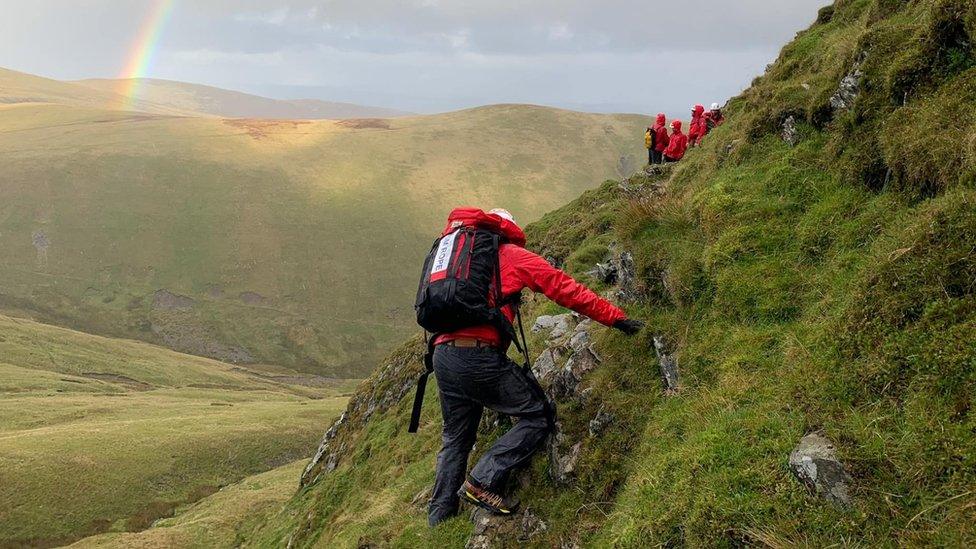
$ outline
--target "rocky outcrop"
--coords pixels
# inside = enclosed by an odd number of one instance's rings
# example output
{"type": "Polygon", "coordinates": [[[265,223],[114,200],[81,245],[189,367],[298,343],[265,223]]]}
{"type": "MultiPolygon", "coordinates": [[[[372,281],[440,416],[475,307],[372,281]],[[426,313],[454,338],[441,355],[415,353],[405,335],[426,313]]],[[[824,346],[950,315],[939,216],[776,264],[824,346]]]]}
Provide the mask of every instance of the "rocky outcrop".
{"type": "Polygon", "coordinates": [[[782,126],[781,135],[782,140],[792,147],[795,147],[800,141],[800,137],[799,130],[795,115],[790,115],[785,120],[782,126]]]}
{"type": "Polygon", "coordinates": [[[518,511],[516,515],[511,517],[501,517],[495,516],[482,509],[478,508],[472,513],[471,520],[474,525],[473,532],[465,545],[465,549],[490,549],[498,547],[510,547],[514,541],[520,546],[531,543],[533,539],[547,531],[549,527],[529,508],[518,511]]]}
{"type": "Polygon", "coordinates": [[[558,315],[543,315],[538,317],[530,330],[534,333],[545,331],[550,331],[548,339],[557,339],[568,333],[574,323],[570,313],[558,315]]]}
{"type": "Polygon", "coordinates": [[[628,251],[620,251],[614,243],[608,247],[609,255],[607,260],[596,264],[594,268],[588,274],[607,284],[618,286],[609,296],[619,301],[627,303],[636,302],[640,297],[636,288],[636,270],[633,255],[628,251]]]}
{"type": "Polygon", "coordinates": [[[812,492],[834,504],[843,507],[850,506],[851,500],[848,491],[848,485],[851,479],[844,466],[836,456],[836,449],[833,444],[820,433],[810,433],[802,438],[789,457],[789,466],[794,475],[812,492]]]}
{"type": "Polygon", "coordinates": [[[403,346],[388,359],[374,375],[365,381],[349,402],[346,409],[340,417],[326,432],[321,440],[314,456],[304,470],[300,482],[301,488],[314,483],[323,475],[335,470],[341,463],[348,449],[355,445],[355,435],[360,432],[363,425],[374,415],[385,412],[400,402],[416,385],[418,377],[422,370],[424,347],[423,343],[418,339],[403,346]]]}
{"type": "Polygon", "coordinates": [[[831,108],[836,112],[847,110],[853,106],[860,93],[861,84],[864,74],[860,68],[867,59],[866,51],[858,56],[849,72],[841,81],[836,91],[831,97],[829,101],[831,108]]]}

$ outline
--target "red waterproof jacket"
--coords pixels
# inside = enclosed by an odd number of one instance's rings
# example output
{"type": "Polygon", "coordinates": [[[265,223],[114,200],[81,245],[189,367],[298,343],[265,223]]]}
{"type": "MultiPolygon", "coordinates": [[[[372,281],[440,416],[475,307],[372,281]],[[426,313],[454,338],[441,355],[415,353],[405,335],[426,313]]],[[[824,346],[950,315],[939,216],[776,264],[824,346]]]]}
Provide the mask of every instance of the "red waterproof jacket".
{"type": "Polygon", "coordinates": [[[688,143],[688,138],[685,134],[681,133],[682,124],[680,120],[676,120],[672,122],[672,127],[674,132],[670,137],[669,145],[663,154],[668,158],[674,160],[678,160],[682,159],[687,149],[688,143]]]}
{"type": "MultiPolygon", "coordinates": [[[[612,326],[615,322],[628,318],[623,311],[573,279],[562,271],[550,265],[546,260],[524,248],[525,236],[521,228],[500,216],[486,213],[476,208],[458,208],[451,212],[443,234],[447,235],[460,226],[478,227],[496,231],[505,237],[507,241],[499,247],[499,254],[502,295],[507,297],[527,288],[533,291],[542,293],[560,305],[575,311],[607,326],[612,326]]],[[[496,328],[488,324],[464,329],[438,336],[435,345],[459,338],[472,338],[494,345],[500,345],[501,338],[496,328]]],[[[507,305],[501,310],[510,321],[514,319],[514,309],[507,305]]]]}
{"type": "Polygon", "coordinates": [[[688,136],[691,146],[696,146],[701,144],[703,138],[708,132],[708,130],[704,116],[704,106],[699,104],[694,107],[692,113],[692,117],[689,128],[688,136]]]}
{"type": "Polygon", "coordinates": [[[666,124],[666,115],[660,112],[657,116],[655,125],[651,128],[655,135],[655,150],[658,152],[664,152],[669,143],[669,137],[666,124]]]}

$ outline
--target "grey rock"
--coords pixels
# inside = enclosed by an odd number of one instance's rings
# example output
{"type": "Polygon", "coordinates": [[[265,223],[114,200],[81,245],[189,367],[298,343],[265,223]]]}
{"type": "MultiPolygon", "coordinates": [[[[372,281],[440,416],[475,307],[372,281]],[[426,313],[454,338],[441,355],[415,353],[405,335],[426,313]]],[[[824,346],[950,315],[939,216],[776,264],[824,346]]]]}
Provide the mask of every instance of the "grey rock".
{"type": "Polygon", "coordinates": [[[325,433],[322,438],[315,454],[304,470],[300,480],[300,487],[304,487],[313,482],[317,479],[318,474],[313,475],[313,471],[317,470],[317,465],[324,463],[324,467],[319,468],[320,471],[331,472],[337,466],[339,451],[333,447],[333,442],[339,431],[348,421],[349,416],[348,411],[344,411],[325,433]]]}
{"type": "Polygon", "coordinates": [[[864,74],[861,67],[867,58],[867,52],[862,52],[854,63],[851,69],[848,73],[841,81],[836,92],[831,97],[829,101],[831,107],[835,112],[846,110],[852,107],[860,93],[860,87],[864,74]]]}
{"type": "Polygon", "coordinates": [[[800,139],[799,131],[795,116],[791,115],[786,118],[783,124],[781,134],[781,139],[792,147],[794,147],[799,143],[800,139]]]}
{"type": "Polygon", "coordinates": [[[615,414],[607,412],[602,406],[594,418],[588,423],[588,429],[591,436],[599,436],[615,419],[615,414]]]}
{"type": "Polygon", "coordinates": [[[594,270],[594,273],[597,279],[607,284],[614,284],[617,282],[618,272],[617,264],[613,261],[609,261],[605,263],[597,263],[594,270]]]}
{"type": "Polygon", "coordinates": [[[550,331],[549,339],[556,339],[563,336],[571,330],[572,315],[568,313],[559,315],[543,315],[537,318],[531,330],[534,334],[543,331],[550,331]]]}
{"type": "Polygon", "coordinates": [[[558,369],[557,363],[563,357],[559,347],[549,347],[542,352],[536,360],[532,367],[532,371],[536,378],[541,382],[546,383],[551,382],[553,375],[558,369]]]}
{"type": "Polygon", "coordinates": [[[789,456],[789,463],[791,471],[810,491],[838,506],[845,507],[851,505],[851,499],[848,492],[848,485],[851,479],[844,466],[838,459],[836,455],[836,449],[832,443],[821,434],[815,432],[804,436],[789,456]]]}
{"type": "Polygon", "coordinates": [[[556,482],[562,484],[568,484],[572,479],[582,446],[582,442],[578,442],[566,451],[560,450],[566,441],[566,435],[563,433],[561,423],[557,421],[554,434],[550,436],[547,442],[547,453],[549,464],[550,477],[556,482]]]}
{"type": "Polygon", "coordinates": [[[669,351],[664,339],[660,335],[653,337],[653,344],[659,363],[659,367],[666,395],[667,394],[673,394],[677,392],[679,388],[679,378],[677,361],[669,351]]]}
{"type": "Polygon", "coordinates": [[[474,528],[465,546],[466,549],[485,549],[511,546],[512,541],[524,543],[532,541],[536,537],[548,530],[548,526],[528,508],[523,509],[511,517],[501,517],[492,515],[483,509],[477,508],[472,513],[471,518],[474,528]]]}

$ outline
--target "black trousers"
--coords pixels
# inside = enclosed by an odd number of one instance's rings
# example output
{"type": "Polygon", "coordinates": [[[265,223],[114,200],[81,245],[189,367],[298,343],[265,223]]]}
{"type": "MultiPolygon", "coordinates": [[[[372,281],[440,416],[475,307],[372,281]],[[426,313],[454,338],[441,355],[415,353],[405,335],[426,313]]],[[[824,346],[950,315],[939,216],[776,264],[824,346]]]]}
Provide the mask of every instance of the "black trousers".
{"type": "Polygon", "coordinates": [[[652,149],[650,151],[650,164],[660,164],[664,163],[664,157],[663,153],[652,149]]]}
{"type": "Polygon", "coordinates": [[[437,459],[436,478],[430,503],[428,521],[432,526],[457,514],[459,506],[458,491],[464,480],[469,455],[474,445],[483,409],[487,408],[517,418],[516,424],[485,453],[471,471],[470,476],[482,486],[496,492],[500,490],[510,471],[529,460],[552,428],[545,397],[535,380],[495,348],[465,348],[440,345],[435,348],[433,359],[434,372],[437,380],[443,419],[442,448],[437,459]]]}

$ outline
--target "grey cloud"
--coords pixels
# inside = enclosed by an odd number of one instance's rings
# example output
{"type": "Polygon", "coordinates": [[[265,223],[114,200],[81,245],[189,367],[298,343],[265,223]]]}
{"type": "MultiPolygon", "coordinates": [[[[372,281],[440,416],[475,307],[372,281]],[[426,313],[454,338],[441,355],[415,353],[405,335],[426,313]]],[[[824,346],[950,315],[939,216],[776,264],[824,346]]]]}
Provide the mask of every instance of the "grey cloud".
{"type": "MultiPolygon", "coordinates": [[[[164,32],[151,76],[192,81],[290,97],[312,95],[326,99],[379,104],[419,111],[434,111],[502,101],[545,103],[563,107],[651,112],[660,109],[683,115],[688,101],[718,101],[741,90],[774,57],[781,45],[812,21],[822,0],[538,0],[531,2],[511,0],[176,0],[173,15],[164,32]]],[[[86,0],[82,2],[0,0],[0,65],[59,78],[110,77],[118,73],[150,5],[150,0],[86,0]]]]}

